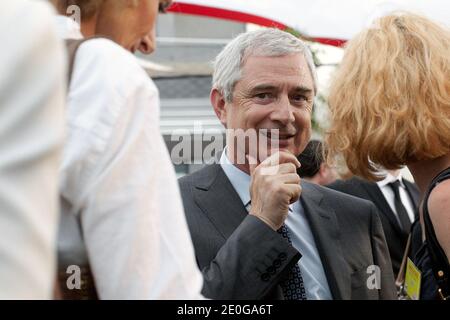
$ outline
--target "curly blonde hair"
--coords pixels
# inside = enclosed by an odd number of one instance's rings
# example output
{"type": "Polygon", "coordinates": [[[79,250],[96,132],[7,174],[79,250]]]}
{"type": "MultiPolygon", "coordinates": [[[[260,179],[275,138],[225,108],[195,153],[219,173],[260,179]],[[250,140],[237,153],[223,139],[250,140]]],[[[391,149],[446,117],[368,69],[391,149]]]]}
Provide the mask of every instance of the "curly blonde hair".
{"type": "Polygon", "coordinates": [[[450,30],[418,15],[407,13],[399,13],[381,18],[370,28],[363,31],[348,43],[343,60],[335,75],[330,88],[329,102],[331,118],[330,128],[326,135],[326,142],[330,159],[339,154],[343,156],[348,167],[354,174],[372,180],[380,180],[380,176],[376,174],[378,165],[388,169],[397,169],[406,164],[420,160],[437,158],[450,152],[450,30]]]}

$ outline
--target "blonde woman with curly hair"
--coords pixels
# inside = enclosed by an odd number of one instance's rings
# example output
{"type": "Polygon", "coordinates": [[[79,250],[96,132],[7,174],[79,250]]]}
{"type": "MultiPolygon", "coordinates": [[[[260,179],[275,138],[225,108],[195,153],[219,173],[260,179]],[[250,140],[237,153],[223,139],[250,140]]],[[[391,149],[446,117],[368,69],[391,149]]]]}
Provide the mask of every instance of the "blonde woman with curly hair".
{"type": "Polygon", "coordinates": [[[450,291],[449,279],[450,239],[450,30],[423,17],[408,13],[399,13],[378,19],[373,26],[363,31],[348,43],[342,63],[336,73],[330,91],[331,126],[326,138],[330,157],[339,154],[343,156],[350,170],[355,174],[371,180],[380,180],[376,173],[379,166],[389,169],[397,169],[407,165],[421,191],[422,203],[420,210],[424,244],[414,259],[423,273],[422,298],[448,298],[450,291]]]}

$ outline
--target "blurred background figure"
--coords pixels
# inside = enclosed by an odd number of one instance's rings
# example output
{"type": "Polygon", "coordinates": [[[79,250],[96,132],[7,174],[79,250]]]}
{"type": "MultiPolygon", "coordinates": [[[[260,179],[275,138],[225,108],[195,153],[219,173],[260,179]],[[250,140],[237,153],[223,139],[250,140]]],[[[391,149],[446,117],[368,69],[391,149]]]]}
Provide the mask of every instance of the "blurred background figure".
{"type": "Polygon", "coordinates": [[[301,164],[301,167],[297,169],[297,172],[300,177],[307,181],[321,185],[326,185],[332,183],[337,179],[338,175],[335,169],[324,161],[323,146],[322,142],[318,140],[311,140],[308,144],[304,151],[297,157],[301,164]]]}
{"type": "Polygon", "coordinates": [[[48,299],[52,297],[56,260],[56,239],[58,220],[58,178],[59,162],[63,144],[65,85],[65,60],[62,46],[58,39],[53,23],[53,16],[48,4],[37,1],[17,0],[1,0],[0,5],[0,42],[2,46],[0,53],[0,235],[0,299],[48,299]]]}
{"type": "Polygon", "coordinates": [[[370,27],[361,32],[348,43],[344,57],[330,88],[329,102],[331,118],[331,126],[327,138],[330,155],[342,154],[350,170],[357,175],[375,181],[383,179],[377,174],[377,168],[381,166],[390,170],[398,170],[404,165],[408,166],[420,191],[421,202],[420,213],[424,244],[412,258],[422,275],[420,292],[409,293],[409,297],[425,299],[450,299],[450,90],[450,29],[424,17],[409,13],[399,13],[380,18],[370,27]]]}
{"type": "Polygon", "coordinates": [[[356,177],[346,180],[339,180],[329,185],[330,188],[361,198],[371,201],[375,204],[379,211],[390,254],[395,276],[398,274],[412,223],[418,218],[419,194],[419,190],[415,184],[403,178],[401,170],[388,170],[380,174],[387,175],[382,181],[375,182],[356,177]]]}

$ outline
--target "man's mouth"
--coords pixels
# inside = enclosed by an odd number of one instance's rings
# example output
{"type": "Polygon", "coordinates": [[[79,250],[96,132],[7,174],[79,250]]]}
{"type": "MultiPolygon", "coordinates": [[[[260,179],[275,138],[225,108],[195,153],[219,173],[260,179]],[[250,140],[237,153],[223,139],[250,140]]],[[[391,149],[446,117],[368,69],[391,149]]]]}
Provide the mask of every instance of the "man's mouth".
{"type": "Polygon", "coordinates": [[[263,131],[259,131],[269,139],[275,141],[285,141],[295,137],[296,133],[278,133],[274,132],[271,130],[261,130],[263,131]]]}

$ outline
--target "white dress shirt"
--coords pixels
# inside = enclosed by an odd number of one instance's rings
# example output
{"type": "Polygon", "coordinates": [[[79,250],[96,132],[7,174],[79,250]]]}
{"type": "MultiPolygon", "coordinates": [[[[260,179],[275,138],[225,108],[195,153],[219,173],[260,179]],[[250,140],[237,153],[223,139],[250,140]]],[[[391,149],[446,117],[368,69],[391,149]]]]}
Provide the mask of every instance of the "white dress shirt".
{"type": "MultiPolygon", "coordinates": [[[[75,217],[81,217],[83,235],[98,294],[101,299],[201,299],[202,276],[197,266],[173,166],[159,130],[159,96],[157,88],[142,68],[138,64],[134,56],[116,44],[106,39],[93,39],[82,44],[77,53],[68,99],[67,119],[68,133],[61,171],[62,218],[59,248],[62,255],[67,254],[82,264],[86,259],[75,217]]],[[[79,28],[76,23],[65,17],[57,17],[63,38],[80,38],[79,28]]]]}
{"type": "Polygon", "coordinates": [[[397,177],[395,177],[389,173],[386,173],[385,179],[377,182],[377,184],[382,192],[385,198],[393,212],[394,212],[399,223],[400,224],[399,218],[395,206],[395,197],[394,193],[392,189],[389,185],[389,183],[399,180],[400,184],[399,192],[402,204],[403,204],[407,212],[411,222],[415,222],[415,216],[414,205],[412,204],[410,196],[409,196],[402,178],[401,174],[397,177]]]}
{"type": "Polygon", "coordinates": [[[20,0],[1,0],[0,8],[0,160],[0,299],[52,299],[56,265],[56,240],[59,217],[58,194],[58,170],[62,152],[64,136],[65,70],[65,56],[62,43],[58,39],[53,21],[53,13],[49,4],[36,1],[20,0]]]}
{"type": "MultiPolygon", "coordinates": [[[[302,205],[300,200],[290,206],[290,210],[285,223],[290,231],[290,236],[293,247],[299,251],[302,255],[298,263],[300,268],[306,291],[308,300],[330,300],[332,297],[317,247],[302,205]]],[[[232,164],[226,154],[226,147],[220,158],[220,164],[225,173],[245,206],[250,202],[250,187],[251,177],[246,173],[242,171],[232,164]]]]}

